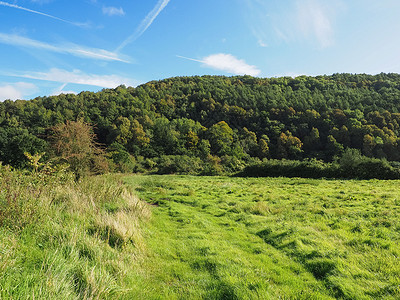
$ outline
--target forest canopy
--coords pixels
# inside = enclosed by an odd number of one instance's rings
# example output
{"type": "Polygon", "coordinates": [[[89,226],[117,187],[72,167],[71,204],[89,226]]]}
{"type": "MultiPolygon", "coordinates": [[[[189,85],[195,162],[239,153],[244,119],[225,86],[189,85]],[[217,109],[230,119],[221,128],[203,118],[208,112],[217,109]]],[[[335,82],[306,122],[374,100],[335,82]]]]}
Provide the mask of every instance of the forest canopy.
{"type": "Polygon", "coordinates": [[[169,163],[172,171],[184,170],[187,166],[176,166],[186,160],[194,169],[205,163],[216,172],[220,166],[229,171],[239,170],[246,164],[265,159],[307,160],[314,159],[329,162],[339,159],[347,149],[356,149],[365,157],[387,160],[393,165],[400,160],[400,74],[381,74],[376,75],[356,74],[337,74],[312,77],[308,76],[269,78],[256,78],[249,76],[207,76],[179,77],[149,82],[135,88],[122,86],[97,92],[82,92],[77,95],[71,94],[36,98],[32,100],[0,101],[0,162],[23,168],[27,163],[25,152],[32,154],[46,152],[50,157],[51,129],[58,124],[81,120],[93,126],[97,141],[107,151],[110,163],[118,171],[138,171],[142,168],[166,167],[169,163]]]}

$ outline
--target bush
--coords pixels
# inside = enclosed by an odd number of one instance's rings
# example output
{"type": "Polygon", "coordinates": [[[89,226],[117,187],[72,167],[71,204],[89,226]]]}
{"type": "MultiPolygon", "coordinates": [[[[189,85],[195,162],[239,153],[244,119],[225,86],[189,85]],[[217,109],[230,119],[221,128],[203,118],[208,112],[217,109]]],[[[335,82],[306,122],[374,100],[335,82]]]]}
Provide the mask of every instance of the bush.
{"type": "Polygon", "coordinates": [[[136,162],[135,158],[120,144],[115,142],[109,147],[110,153],[111,158],[115,165],[115,170],[119,172],[127,173],[129,172],[133,172],[135,168],[136,162]]]}
{"type": "Polygon", "coordinates": [[[338,161],[340,168],[340,173],[338,177],[368,179],[372,178],[383,179],[396,179],[400,178],[400,174],[399,169],[392,166],[384,159],[371,158],[361,155],[359,150],[347,148],[343,155],[338,161]]]}
{"type": "Polygon", "coordinates": [[[196,174],[200,173],[203,169],[202,163],[200,158],[196,157],[192,157],[185,155],[164,155],[157,159],[157,168],[158,166],[157,174],[196,174]]]}
{"type": "Polygon", "coordinates": [[[221,157],[221,164],[223,168],[223,171],[227,173],[232,173],[240,171],[245,167],[245,163],[241,160],[234,156],[230,156],[224,155],[226,156],[221,157]]]}
{"type": "Polygon", "coordinates": [[[261,163],[248,166],[242,171],[236,174],[236,176],[251,177],[280,177],[278,176],[291,177],[318,178],[347,178],[370,179],[374,178],[381,179],[400,179],[400,169],[392,167],[387,161],[373,158],[369,158],[361,155],[357,150],[352,149],[345,152],[344,156],[335,163],[326,163],[322,161],[314,159],[301,161],[293,160],[265,160],[261,163]]]}
{"type": "Polygon", "coordinates": [[[204,164],[204,168],[202,172],[201,171],[201,175],[220,175],[223,173],[223,169],[221,165],[221,159],[217,156],[216,156],[209,154],[206,159],[204,164]]]}
{"type": "Polygon", "coordinates": [[[264,160],[262,163],[248,166],[243,171],[238,173],[237,176],[254,177],[281,177],[279,176],[292,177],[318,178],[325,177],[334,177],[334,173],[336,172],[336,167],[332,164],[323,162],[315,159],[302,161],[294,160],[286,160],[264,160]]]}

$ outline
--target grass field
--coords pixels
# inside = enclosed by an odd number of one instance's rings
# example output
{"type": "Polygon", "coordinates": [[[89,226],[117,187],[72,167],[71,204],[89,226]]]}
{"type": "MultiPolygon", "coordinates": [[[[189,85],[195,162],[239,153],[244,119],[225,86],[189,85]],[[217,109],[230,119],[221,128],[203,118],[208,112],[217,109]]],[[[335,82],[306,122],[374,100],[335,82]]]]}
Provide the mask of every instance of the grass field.
{"type": "Polygon", "coordinates": [[[144,258],[136,262],[130,280],[132,284],[129,295],[141,299],[331,299],[400,299],[400,181],[315,180],[292,178],[246,178],[174,176],[133,176],[125,178],[125,182],[135,188],[137,194],[151,205],[152,217],[143,230],[147,253],[144,258]]]}
{"type": "Polygon", "coordinates": [[[89,177],[77,182],[64,175],[46,177],[42,174],[28,174],[0,166],[0,299],[336,299],[400,299],[400,200],[399,181],[354,181],[275,178],[246,178],[175,176],[126,176],[116,175],[89,177]]]}

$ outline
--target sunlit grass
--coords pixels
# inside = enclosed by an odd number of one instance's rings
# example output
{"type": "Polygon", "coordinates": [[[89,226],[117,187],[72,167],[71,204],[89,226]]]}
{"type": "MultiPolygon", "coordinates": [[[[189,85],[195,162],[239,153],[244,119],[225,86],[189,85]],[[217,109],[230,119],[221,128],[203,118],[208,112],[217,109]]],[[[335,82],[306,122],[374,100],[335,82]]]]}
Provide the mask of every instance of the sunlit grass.
{"type": "Polygon", "coordinates": [[[134,176],[126,179],[136,190],[142,198],[153,205],[153,218],[144,236],[149,250],[149,256],[139,267],[143,273],[135,278],[143,281],[143,286],[136,291],[137,295],[146,295],[150,298],[163,295],[167,298],[178,298],[183,294],[188,299],[204,298],[211,299],[275,299],[280,297],[290,299],[327,299],[332,298],[355,299],[400,299],[400,228],[399,181],[316,180],[292,178],[250,178],[171,176],[134,176]]]}
{"type": "Polygon", "coordinates": [[[0,192],[0,299],[335,299],[400,299],[400,220],[400,202],[399,181],[320,180],[292,178],[244,178],[177,176],[130,176],[124,178],[125,184],[116,176],[89,177],[78,183],[57,177],[47,179],[8,170],[3,167],[1,171],[0,192]]]}

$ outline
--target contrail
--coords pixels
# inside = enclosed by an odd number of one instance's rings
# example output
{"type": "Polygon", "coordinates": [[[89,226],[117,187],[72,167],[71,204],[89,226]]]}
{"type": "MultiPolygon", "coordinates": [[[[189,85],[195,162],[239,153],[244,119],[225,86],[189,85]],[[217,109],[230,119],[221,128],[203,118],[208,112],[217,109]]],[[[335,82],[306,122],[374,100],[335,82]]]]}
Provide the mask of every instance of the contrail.
{"type": "Polygon", "coordinates": [[[0,44],[5,44],[15,46],[19,46],[31,48],[40,49],[52,52],[68,54],[76,56],[81,57],[100,60],[113,61],[118,61],[122,62],[129,63],[123,56],[103,49],[95,48],[88,48],[80,46],[75,44],[55,45],[28,38],[23,36],[6,34],[0,32],[0,44]]]}
{"type": "Polygon", "coordinates": [[[75,23],[61,18],[44,13],[16,5],[1,1],[0,0],[0,5],[12,8],[14,8],[37,14],[44,16],[60,21],[77,26],[84,26],[84,24],[75,23]]]}
{"type": "Polygon", "coordinates": [[[138,38],[146,31],[161,12],[168,4],[171,0],[159,0],[158,2],[151,12],[145,17],[137,28],[135,32],[122,42],[119,47],[114,52],[118,52],[124,48],[125,46],[134,41],[138,38]]]}
{"type": "Polygon", "coordinates": [[[181,58],[188,60],[194,61],[202,63],[205,63],[205,61],[195,59],[182,56],[178,55],[175,56],[181,58]]]}

